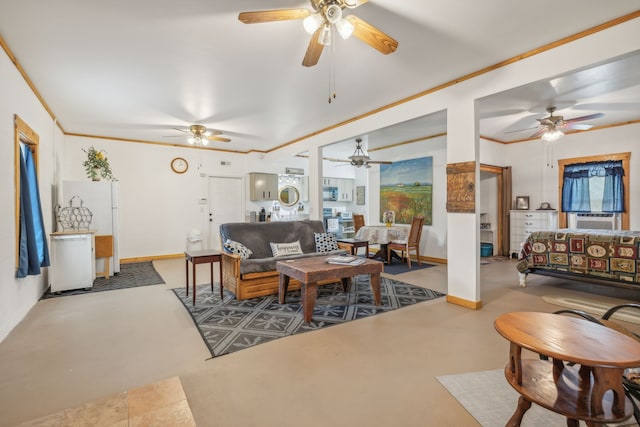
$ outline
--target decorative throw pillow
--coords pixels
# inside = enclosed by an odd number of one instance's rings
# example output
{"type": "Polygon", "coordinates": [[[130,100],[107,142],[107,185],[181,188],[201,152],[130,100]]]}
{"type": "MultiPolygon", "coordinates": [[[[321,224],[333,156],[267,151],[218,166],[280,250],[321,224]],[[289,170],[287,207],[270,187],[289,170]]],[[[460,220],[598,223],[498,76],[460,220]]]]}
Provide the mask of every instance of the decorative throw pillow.
{"type": "Polygon", "coordinates": [[[240,255],[241,259],[246,259],[250,257],[253,253],[252,251],[241,243],[228,239],[224,242],[223,246],[226,252],[234,254],[240,255]]]}
{"type": "Polygon", "coordinates": [[[274,258],[275,257],[279,257],[283,256],[303,254],[299,240],[294,242],[286,243],[270,243],[274,258]]]}
{"type": "Polygon", "coordinates": [[[327,252],[337,250],[339,249],[336,239],[335,235],[331,233],[314,233],[315,242],[316,246],[316,252],[327,252]]]}

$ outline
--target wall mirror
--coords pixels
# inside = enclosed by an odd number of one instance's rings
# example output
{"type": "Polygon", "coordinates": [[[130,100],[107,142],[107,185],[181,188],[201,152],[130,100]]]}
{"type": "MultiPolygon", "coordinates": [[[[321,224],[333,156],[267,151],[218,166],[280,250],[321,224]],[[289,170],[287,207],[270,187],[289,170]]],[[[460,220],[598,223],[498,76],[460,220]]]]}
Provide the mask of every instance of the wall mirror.
{"type": "Polygon", "coordinates": [[[289,207],[294,206],[298,203],[300,199],[300,195],[298,190],[296,187],[289,185],[282,187],[279,191],[279,201],[282,206],[289,207]]]}

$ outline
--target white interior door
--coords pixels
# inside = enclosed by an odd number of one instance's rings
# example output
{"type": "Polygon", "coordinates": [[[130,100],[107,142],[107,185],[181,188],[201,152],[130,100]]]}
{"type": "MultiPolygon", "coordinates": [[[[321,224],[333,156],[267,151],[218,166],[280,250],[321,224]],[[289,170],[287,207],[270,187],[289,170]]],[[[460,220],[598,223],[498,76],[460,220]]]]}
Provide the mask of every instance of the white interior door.
{"type": "Polygon", "coordinates": [[[212,243],[212,249],[221,249],[221,244],[219,234],[219,228],[220,224],[231,222],[245,222],[244,193],[244,182],[243,178],[221,177],[211,176],[209,179],[209,211],[208,215],[209,227],[209,237],[208,241],[212,243]]]}

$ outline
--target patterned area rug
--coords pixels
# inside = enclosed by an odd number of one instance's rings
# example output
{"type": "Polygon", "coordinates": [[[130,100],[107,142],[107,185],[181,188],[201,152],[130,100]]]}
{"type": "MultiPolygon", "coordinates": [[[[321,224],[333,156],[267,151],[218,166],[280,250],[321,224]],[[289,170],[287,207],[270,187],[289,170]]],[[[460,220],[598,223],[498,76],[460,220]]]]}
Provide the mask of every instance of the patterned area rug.
{"type": "Polygon", "coordinates": [[[303,322],[302,307],[300,301],[300,291],[290,291],[287,295],[287,303],[282,305],[278,304],[278,296],[274,295],[241,301],[237,301],[233,295],[225,291],[224,301],[220,301],[218,284],[212,293],[208,284],[198,285],[195,308],[192,304],[192,296],[186,297],[184,288],[172,289],[191,315],[213,357],[219,356],[288,336],[315,330],[393,310],[444,296],[442,293],[387,278],[381,276],[381,286],[382,306],[378,307],[374,305],[368,274],[356,277],[349,293],[343,293],[341,284],[332,284],[319,287],[312,321],[308,323],[303,322]]]}
{"type": "Polygon", "coordinates": [[[121,264],[121,271],[107,279],[100,277],[96,278],[92,288],[63,291],[58,293],[51,293],[49,288],[42,298],[43,299],[82,294],[136,287],[152,285],[165,284],[162,278],[154,268],[152,262],[145,262],[121,264]]]}

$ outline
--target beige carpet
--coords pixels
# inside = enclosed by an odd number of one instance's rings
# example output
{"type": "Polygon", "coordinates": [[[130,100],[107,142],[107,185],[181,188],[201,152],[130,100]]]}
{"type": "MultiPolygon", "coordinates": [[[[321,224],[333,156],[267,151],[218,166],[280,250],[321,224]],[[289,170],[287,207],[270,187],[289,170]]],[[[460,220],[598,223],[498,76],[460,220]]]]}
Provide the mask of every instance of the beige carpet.
{"type": "MultiPolygon", "coordinates": [[[[452,375],[438,376],[437,379],[460,403],[478,422],[483,427],[504,427],[516,408],[519,395],[507,382],[502,369],[452,375]]],[[[534,404],[525,414],[521,423],[521,427],[566,427],[566,419],[560,415],[534,404]]],[[[633,416],[624,423],[618,424],[609,424],[609,426],[636,426],[633,416]]],[[[583,421],[579,425],[584,426],[583,421]]]]}
{"type": "MultiPolygon", "coordinates": [[[[581,310],[594,315],[599,318],[610,308],[620,304],[629,303],[630,301],[621,300],[592,296],[585,296],[574,294],[555,294],[542,296],[542,298],[545,302],[565,308],[581,310]]],[[[640,324],[640,309],[624,308],[616,312],[612,318],[636,324],[640,324]]]]}

